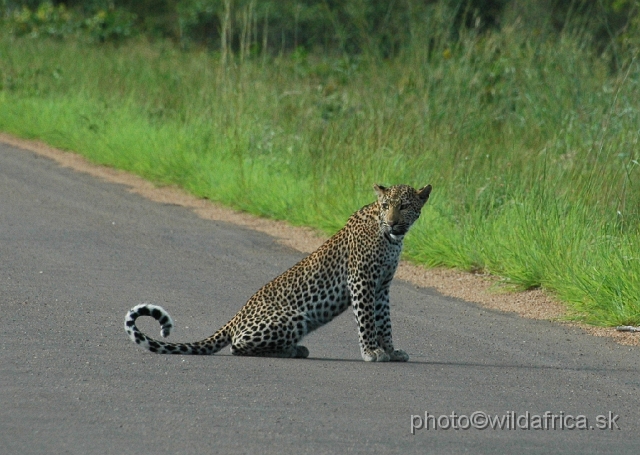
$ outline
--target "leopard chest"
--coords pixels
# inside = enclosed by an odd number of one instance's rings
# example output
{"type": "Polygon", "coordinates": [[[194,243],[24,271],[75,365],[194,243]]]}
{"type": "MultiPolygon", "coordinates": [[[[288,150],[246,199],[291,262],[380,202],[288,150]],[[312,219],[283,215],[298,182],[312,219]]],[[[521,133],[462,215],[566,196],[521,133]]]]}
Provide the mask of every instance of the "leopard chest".
{"type": "Polygon", "coordinates": [[[377,262],[378,274],[379,278],[378,283],[378,287],[386,285],[391,281],[396,271],[400,258],[402,250],[402,243],[392,243],[384,242],[386,243],[380,252],[377,262]]]}

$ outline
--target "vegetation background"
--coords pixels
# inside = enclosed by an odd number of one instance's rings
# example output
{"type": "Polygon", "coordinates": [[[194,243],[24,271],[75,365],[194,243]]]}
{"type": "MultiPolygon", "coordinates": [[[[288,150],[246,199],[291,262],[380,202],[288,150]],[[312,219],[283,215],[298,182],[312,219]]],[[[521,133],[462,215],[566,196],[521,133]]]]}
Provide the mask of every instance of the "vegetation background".
{"type": "Polygon", "coordinates": [[[397,0],[214,1],[196,0],[99,0],[55,2],[0,0],[0,129],[79,152],[93,161],[130,170],[161,184],[177,184],[202,197],[213,199],[246,211],[335,232],[355,209],[372,200],[371,183],[434,184],[433,198],[406,243],[407,258],[429,266],[443,266],[498,275],[504,284],[521,290],[542,287],[567,303],[570,317],[598,325],[640,324],[640,133],[639,0],[397,0]]]}

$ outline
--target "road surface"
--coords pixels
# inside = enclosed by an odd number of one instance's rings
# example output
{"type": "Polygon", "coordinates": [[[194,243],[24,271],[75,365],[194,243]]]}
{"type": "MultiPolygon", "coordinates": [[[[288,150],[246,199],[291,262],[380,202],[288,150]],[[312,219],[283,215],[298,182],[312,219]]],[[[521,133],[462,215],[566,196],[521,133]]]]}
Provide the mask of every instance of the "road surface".
{"type": "MultiPolygon", "coordinates": [[[[0,144],[0,454],[284,454],[563,453],[636,454],[640,445],[640,350],[586,335],[578,329],[493,311],[396,280],[391,290],[395,345],[411,354],[409,363],[368,364],[360,360],[355,323],[348,313],[306,338],[310,359],[241,358],[230,356],[228,349],[213,357],[160,356],[143,351],[130,342],[122,328],[126,310],[143,301],[163,305],[177,321],[170,340],[192,341],[204,338],[225,323],[256,289],[303,257],[262,234],[221,222],[205,221],[182,207],[151,202],[118,186],[65,168],[32,153],[0,144]],[[482,412],[504,429],[483,429],[482,412]]],[[[138,325],[155,336],[160,326],[145,317],[138,325]]]]}

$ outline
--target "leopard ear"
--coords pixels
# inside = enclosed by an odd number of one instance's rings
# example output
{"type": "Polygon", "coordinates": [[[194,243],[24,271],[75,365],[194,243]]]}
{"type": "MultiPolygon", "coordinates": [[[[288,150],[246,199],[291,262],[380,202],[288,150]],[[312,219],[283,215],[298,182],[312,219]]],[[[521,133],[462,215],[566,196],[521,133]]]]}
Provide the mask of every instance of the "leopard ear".
{"type": "Polygon", "coordinates": [[[424,202],[422,203],[426,203],[429,198],[430,193],[432,189],[432,187],[430,184],[422,188],[417,191],[418,197],[424,202]]]}
{"type": "Polygon", "coordinates": [[[378,197],[382,197],[385,193],[387,189],[386,187],[376,184],[373,185],[373,186],[378,196],[378,197]]]}

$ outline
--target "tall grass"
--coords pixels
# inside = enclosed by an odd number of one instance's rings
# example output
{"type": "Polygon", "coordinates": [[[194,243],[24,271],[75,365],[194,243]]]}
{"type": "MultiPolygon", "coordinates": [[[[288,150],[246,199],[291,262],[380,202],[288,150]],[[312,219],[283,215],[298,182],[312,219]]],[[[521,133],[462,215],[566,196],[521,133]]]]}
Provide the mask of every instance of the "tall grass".
{"type": "Polygon", "coordinates": [[[373,199],[372,183],[434,184],[430,204],[407,240],[406,255],[425,265],[488,271],[521,289],[543,287],[567,302],[573,317],[599,325],[640,324],[640,153],[639,140],[640,70],[635,59],[620,73],[611,73],[609,62],[592,54],[579,33],[540,37],[515,24],[491,35],[463,34],[453,43],[436,17],[413,31],[416,43],[391,61],[375,57],[321,56],[299,51],[280,57],[183,52],[166,43],[129,42],[118,46],[89,46],[75,43],[13,38],[3,35],[0,42],[0,129],[25,137],[37,138],[84,155],[93,161],[130,170],[162,184],[178,184],[199,195],[257,214],[335,232],[354,210],[373,199]]]}

